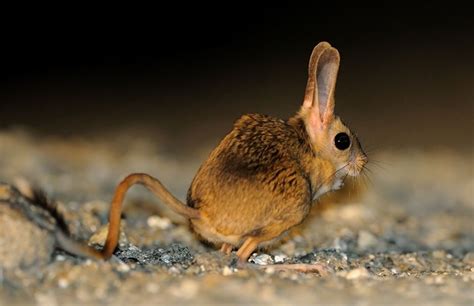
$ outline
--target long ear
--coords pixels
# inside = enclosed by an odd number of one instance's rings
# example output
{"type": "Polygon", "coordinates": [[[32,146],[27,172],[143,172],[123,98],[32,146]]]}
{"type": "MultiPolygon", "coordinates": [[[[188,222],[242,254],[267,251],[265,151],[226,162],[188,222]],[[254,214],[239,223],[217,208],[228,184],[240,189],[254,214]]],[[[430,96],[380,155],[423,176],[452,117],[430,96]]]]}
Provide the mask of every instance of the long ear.
{"type": "Polygon", "coordinates": [[[337,76],[340,60],[339,52],[327,42],[321,42],[314,48],[310,59],[307,85],[304,98],[303,107],[310,110],[310,120],[313,128],[322,127],[330,121],[334,116],[334,109],[335,103],[334,98],[334,94],[337,76]]]}

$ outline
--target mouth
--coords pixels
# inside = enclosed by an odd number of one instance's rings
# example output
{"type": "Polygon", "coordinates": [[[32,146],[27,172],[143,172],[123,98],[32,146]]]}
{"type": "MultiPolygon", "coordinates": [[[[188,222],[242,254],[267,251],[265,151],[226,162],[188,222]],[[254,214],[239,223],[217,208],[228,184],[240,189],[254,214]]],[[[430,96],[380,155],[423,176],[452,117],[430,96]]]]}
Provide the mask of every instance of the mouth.
{"type": "Polygon", "coordinates": [[[368,161],[368,159],[366,155],[361,155],[363,156],[358,156],[350,162],[348,169],[348,175],[354,177],[358,176],[364,168],[368,161]]]}

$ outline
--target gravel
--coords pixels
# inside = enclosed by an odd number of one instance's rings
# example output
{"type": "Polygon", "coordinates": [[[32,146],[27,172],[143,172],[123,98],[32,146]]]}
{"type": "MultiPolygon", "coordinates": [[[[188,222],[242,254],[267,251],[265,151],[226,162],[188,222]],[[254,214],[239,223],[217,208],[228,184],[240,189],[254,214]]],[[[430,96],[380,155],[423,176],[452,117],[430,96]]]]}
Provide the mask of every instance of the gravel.
{"type": "MultiPolygon", "coordinates": [[[[35,226],[19,213],[0,202],[0,305],[16,303],[38,305],[99,304],[129,305],[134,304],[261,304],[265,305],[326,304],[413,304],[446,305],[474,303],[474,183],[472,155],[448,150],[426,151],[409,149],[395,152],[380,152],[374,157],[382,163],[383,168],[373,167],[368,184],[348,183],[344,189],[321,199],[305,222],[290,232],[279,245],[253,253],[250,262],[262,268],[235,266],[236,255],[225,256],[211,247],[203,244],[190,232],[186,222],[161,205],[143,188],[132,189],[126,200],[120,247],[110,261],[104,262],[78,258],[54,248],[54,238],[47,232],[35,226]],[[327,267],[328,275],[275,270],[272,265],[292,263],[317,264],[327,267]]],[[[73,236],[80,240],[98,245],[102,244],[109,200],[118,181],[130,172],[143,171],[159,177],[179,198],[184,199],[187,186],[204,155],[194,156],[185,161],[166,156],[146,138],[130,137],[127,151],[116,137],[92,139],[38,139],[26,132],[0,132],[0,181],[13,182],[20,177],[42,187],[58,202],[73,236]]]]}

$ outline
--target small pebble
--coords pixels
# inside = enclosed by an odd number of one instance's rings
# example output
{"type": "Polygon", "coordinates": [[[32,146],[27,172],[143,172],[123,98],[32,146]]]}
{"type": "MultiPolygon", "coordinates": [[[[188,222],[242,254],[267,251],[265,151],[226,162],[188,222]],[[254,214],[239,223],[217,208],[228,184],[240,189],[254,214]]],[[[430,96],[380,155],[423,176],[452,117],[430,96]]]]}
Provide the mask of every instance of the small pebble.
{"type": "Polygon", "coordinates": [[[117,271],[125,273],[130,271],[130,267],[126,264],[124,263],[122,263],[118,265],[117,270],[117,271]]]}
{"type": "Polygon", "coordinates": [[[364,250],[369,248],[377,244],[378,242],[377,238],[371,233],[365,230],[361,230],[358,234],[357,245],[359,249],[364,250]]]}
{"type": "Polygon", "coordinates": [[[263,254],[253,257],[253,255],[250,259],[250,261],[258,265],[266,265],[273,264],[274,262],[271,256],[267,254],[263,254]]]}
{"type": "Polygon", "coordinates": [[[347,273],[346,278],[347,279],[351,280],[363,278],[368,278],[370,275],[366,268],[360,267],[362,268],[357,268],[352,270],[347,273]]]}
{"type": "Polygon", "coordinates": [[[265,272],[268,274],[274,274],[276,270],[275,269],[273,266],[269,266],[269,267],[265,269],[265,272]]]}
{"type": "Polygon", "coordinates": [[[173,266],[174,267],[169,268],[169,269],[168,271],[172,274],[180,274],[180,270],[177,268],[173,266]]]}
{"type": "Polygon", "coordinates": [[[275,255],[274,258],[274,262],[277,263],[282,263],[289,257],[284,254],[277,254],[279,255],[275,255]]]}
{"type": "Polygon", "coordinates": [[[64,261],[66,259],[64,255],[59,255],[61,254],[57,255],[55,259],[57,260],[55,261],[64,261]]]}
{"type": "Polygon", "coordinates": [[[164,230],[170,228],[172,224],[170,220],[168,218],[164,218],[154,215],[152,216],[150,216],[147,220],[147,225],[152,228],[158,228],[164,230]]]}
{"type": "MultiPolygon", "coordinates": [[[[92,246],[99,245],[97,246],[102,246],[105,244],[106,238],[108,234],[108,223],[104,225],[89,238],[88,244],[92,246]]],[[[125,234],[125,230],[124,223],[122,222],[120,231],[119,242],[119,246],[122,248],[129,245],[129,243],[128,239],[125,234]]]]}
{"type": "Polygon", "coordinates": [[[69,282],[68,279],[64,278],[60,278],[58,281],[58,285],[60,288],[64,288],[63,289],[68,287],[69,286],[69,282]]]}
{"type": "Polygon", "coordinates": [[[225,266],[223,270],[223,273],[221,273],[225,276],[228,276],[233,274],[233,272],[231,268],[227,266],[225,266]]]}

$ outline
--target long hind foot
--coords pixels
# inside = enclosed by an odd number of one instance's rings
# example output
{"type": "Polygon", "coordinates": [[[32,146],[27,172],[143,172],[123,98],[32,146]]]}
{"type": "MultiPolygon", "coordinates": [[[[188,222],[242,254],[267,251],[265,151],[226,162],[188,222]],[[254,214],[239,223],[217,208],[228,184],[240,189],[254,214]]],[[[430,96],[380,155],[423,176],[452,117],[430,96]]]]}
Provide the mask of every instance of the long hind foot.
{"type": "Polygon", "coordinates": [[[260,265],[252,264],[248,263],[247,266],[251,268],[258,269],[272,269],[275,271],[295,271],[305,273],[312,273],[316,272],[320,274],[320,276],[325,276],[329,275],[329,274],[332,269],[326,265],[322,264],[282,264],[260,265]]]}

